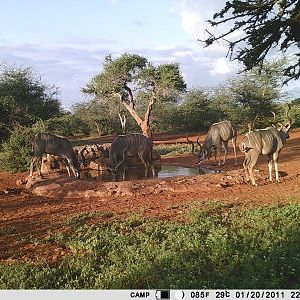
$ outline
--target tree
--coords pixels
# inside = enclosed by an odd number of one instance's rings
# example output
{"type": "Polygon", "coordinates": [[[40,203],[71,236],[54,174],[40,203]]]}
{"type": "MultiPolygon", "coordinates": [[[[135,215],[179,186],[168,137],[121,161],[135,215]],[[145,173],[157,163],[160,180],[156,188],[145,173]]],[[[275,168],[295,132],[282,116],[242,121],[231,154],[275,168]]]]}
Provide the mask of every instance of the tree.
{"type": "Polygon", "coordinates": [[[292,121],[293,127],[300,127],[300,98],[298,98],[291,101],[291,108],[290,112],[289,112],[292,118],[293,122],[292,121]]]}
{"type": "Polygon", "coordinates": [[[90,125],[87,121],[86,118],[81,118],[75,114],[67,113],[63,115],[58,117],[54,117],[50,119],[45,122],[46,131],[51,133],[60,135],[65,136],[88,135],[89,134],[91,130],[90,125]]]}
{"type": "Polygon", "coordinates": [[[0,70],[0,140],[7,139],[15,126],[30,126],[38,120],[45,120],[58,115],[61,113],[61,108],[59,100],[57,99],[58,93],[58,88],[54,86],[49,86],[42,81],[39,75],[35,74],[31,68],[22,68],[3,66],[0,70]]]}
{"type": "MultiPolygon", "coordinates": [[[[104,97],[96,97],[86,102],[78,103],[73,105],[72,110],[73,114],[80,118],[85,120],[89,125],[91,129],[91,133],[99,135],[115,133],[120,133],[122,132],[120,120],[118,114],[125,115],[124,109],[127,112],[126,118],[129,114],[127,110],[123,107],[118,99],[108,99],[104,97]]],[[[132,123],[135,121],[128,118],[126,123],[126,128],[132,128],[132,123]]],[[[137,127],[135,122],[134,125],[137,127]]]]}
{"type": "Polygon", "coordinates": [[[219,109],[226,106],[226,113],[233,122],[243,125],[252,124],[255,119],[256,121],[255,126],[261,126],[270,125],[272,116],[271,111],[276,111],[276,107],[275,103],[283,96],[282,89],[282,82],[284,77],[282,75],[282,64],[285,62],[281,60],[274,60],[276,61],[265,62],[261,68],[257,67],[236,76],[228,81],[226,87],[222,86],[222,91],[221,94],[218,88],[214,97],[217,101],[219,109]]]}
{"type": "Polygon", "coordinates": [[[211,97],[209,94],[209,92],[203,89],[197,89],[195,88],[190,90],[186,93],[182,103],[174,110],[172,124],[178,129],[186,131],[192,131],[207,130],[212,123],[219,121],[219,111],[211,106],[211,97]]]}
{"type": "Polygon", "coordinates": [[[102,72],[99,75],[95,76],[83,91],[87,93],[91,93],[98,97],[106,97],[110,102],[113,98],[117,97],[121,103],[134,119],[143,132],[147,137],[151,136],[150,123],[150,118],[155,102],[169,100],[174,98],[177,93],[185,91],[186,85],[180,73],[178,64],[162,64],[157,66],[147,61],[147,59],[138,55],[125,53],[115,60],[112,59],[111,55],[106,56],[102,72]],[[139,101],[147,101],[147,106],[145,112],[138,112],[137,105],[139,101]],[[144,113],[143,117],[140,116],[144,113]]]}
{"type": "Polygon", "coordinates": [[[289,49],[296,52],[293,59],[287,65],[284,70],[284,74],[287,82],[292,79],[298,79],[300,75],[300,1],[296,0],[268,0],[264,1],[258,0],[231,0],[226,2],[225,7],[219,12],[214,15],[212,20],[208,21],[213,26],[229,25],[230,27],[225,28],[225,32],[216,36],[210,33],[210,37],[204,41],[208,46],[219,40],[225,40],[229,45],[229,52],[230,58],[240,61],[245,65],[245,69],[249,70],[263,62],[266,56],[273,48],[277,47],[280,51],[285,52],[289,49]],[[238,36],[235,40],[231,41],[226,39],[231,39],[232,36],[238,36]],[[235,53],[236,48],[239,49],[235,53]],[[238,34],[232,35],[234,33],[238,34]]]}

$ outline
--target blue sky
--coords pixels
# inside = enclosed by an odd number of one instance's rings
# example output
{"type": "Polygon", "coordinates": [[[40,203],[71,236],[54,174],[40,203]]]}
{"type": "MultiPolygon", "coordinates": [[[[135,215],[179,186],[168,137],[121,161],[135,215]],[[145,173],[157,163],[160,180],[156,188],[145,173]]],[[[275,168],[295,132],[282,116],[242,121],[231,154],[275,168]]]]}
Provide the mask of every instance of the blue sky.
{"type": "MultiPolygon", "coordinates": [[[[139,54],[156,63],[175,62],[180,63],[182,73],[189,87],[213,87],[237,71],[237,65],[225,58],[228,49],[223,45],[217,45],[205,49],[196,39],[204,37],[204,30],[209,27],[205,21],[216,11],[224,5],[225,1],[221,0],[130,0],[23,0],[0,0],[1,7],[0,14],[0,63],[12,64],[25,67],[31,66],[42,75],[44,81],[59,86],[61,91],[60,98],[63,106],[67,107],[86,98],[79,90],[95,75],[100,72],[105,55],[110,54],[115,58],[125,52],[139,54]]],[[[295,97],[300,97],[300,88],[293,82],[293,89],[295,97]]]]}

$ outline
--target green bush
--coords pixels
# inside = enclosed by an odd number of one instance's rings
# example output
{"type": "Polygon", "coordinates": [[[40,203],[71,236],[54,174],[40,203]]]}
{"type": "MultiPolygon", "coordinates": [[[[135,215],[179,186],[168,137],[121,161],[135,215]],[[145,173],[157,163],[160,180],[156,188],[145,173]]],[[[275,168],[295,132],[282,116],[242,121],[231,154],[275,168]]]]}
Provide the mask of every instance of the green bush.
{"type": "Polygon", "coordinates": [[[296,105],[292,105],[291,109],[290,114],[292,118],[292,128],[296,128],[300,127],[300,104],[294,104],[296,105]]]}
{"type": "Polygon", "coordinates": [[[9,141],[2,143],[2,149],[0,153],[0,167],[1,171],[21,172],[27,170],[30,164],[30,159],[32,155],[31,146],[31,140],[33,136],[33,131],[27,128],[20,127],[13,132],[10,137],[9,141]]]}
{"type": "Polygon", "coordinates": [[[60,135],[64,136],[85,135],[91,134],[90,133],[91,129],[89,124],[81,118],[78,117],[72,114],[66,114],[60,117],[56,117],[49,119],[46,123],[46,131],[51,133],[60,135]]]}
{"type": "Polygon", "coordinates": [[[43,121],[39,121],[33,126],[29,128],[20,126],[15,129],[12,133],[8,141],[2,143],[0,150],[0,171],[18,172],[22,172],[28,170],[32,156],[32,147],[31,142],[34,135],[38,132],[45,131],[45,126],[43,121]]]}
{"type": "Polygon", "coordinates": [[[188,144],[161,144],[159,145],[155,145],[154,147],[158,152],[161,156],[175,156],[181,154],[190,154],[191,152],[191,146],[188,144]]]}

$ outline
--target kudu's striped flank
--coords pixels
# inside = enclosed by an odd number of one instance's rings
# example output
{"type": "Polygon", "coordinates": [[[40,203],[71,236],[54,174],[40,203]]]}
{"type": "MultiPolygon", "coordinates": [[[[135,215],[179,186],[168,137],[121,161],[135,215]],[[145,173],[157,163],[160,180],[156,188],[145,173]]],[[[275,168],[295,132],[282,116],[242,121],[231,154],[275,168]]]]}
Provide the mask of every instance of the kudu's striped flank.
{"type": "Polygon", "coordinates": [[[143,163],[145,167],[145,178],[148,174],[149,168],[151,168],[153,178],[155,177],[155,173],[152,155],[153,144],[151,139],[141,134],[128,134],[126,135],[119,135],[115,137],[111,145],[109,152],[109,161],[102,159],[102,161],[106,164],[108,168],[112,173],[114,180],[116,180],[118,171],[121,166],[123,167],[123,179],[125,179],[126,163],[126,158],[136,156],[140,158],[143,163]]]}
{"type": "Polygon", "coordinates": [[[225,152],[224,155],[223,165],[225,165],[228,152],[228,143],[231,139],[233,146],[235,158],[235,165],[237,164],[236,147],[236,141],[237,131],[230,121],[225,120],[220,122],[212,124],[209,129],[203,145],[199,144],[199,134],[197,139],[197,143],[201,149],[196,153],[194,153],[194,143],[188,139],[188,136],[186,137],[188,141],[192,146],[192,153],[196,154],[198,158],[199,162],[199,166],[203,165],[205,159],[211,157],[212,148],[214,151],[214,156],[215,154],[214,163],[215,165],[218,155],[218,165],[221,165],[221,149],[223,144],[225,152]]]}
{"type": "Polygon", "coordinates": [[[32,141],[32,145],[33,157],[31,161],[30,172],[30,176],[33,176],[33,170],[35,165],[39,174],[41,177],[41,162],[43,154],[48,154],[56,156],[63,158],[69,175],[70,177],[70,169],[71,169],[76,179],[80,177],[80,173],[79,164],[74,150],[71,144],[67,138],[62,137],[58,136],[48,133],[37,133],[34,137],[32,141]]]}
{"type": "MultiPolygon", "coordinates": [[[[291,126],[292,121],[288,114],[288,110],[287,109],[286,114],[289,120],[285,125],[279,123],[280,127],[276,128],[275,125],[268,127],[264,129],[259,129],[246,133],[242,142],[240,146],[241,151],[245,154],[245,159],[243,165],[245,172],[246,180],[249,181],[251,180],[252,185],[257,186],[254,176],[253,169],[255,165],[260,154],[268,156],[269,180],[272,181],[272,161],[274,162],[276,181],[279,182],[278,164],[278,160],[279,154],[289,136],[289,130],[291,126]]],[[[274,115],[274,122],[275,120],[275,114],[272,112],[274,115]]]]}

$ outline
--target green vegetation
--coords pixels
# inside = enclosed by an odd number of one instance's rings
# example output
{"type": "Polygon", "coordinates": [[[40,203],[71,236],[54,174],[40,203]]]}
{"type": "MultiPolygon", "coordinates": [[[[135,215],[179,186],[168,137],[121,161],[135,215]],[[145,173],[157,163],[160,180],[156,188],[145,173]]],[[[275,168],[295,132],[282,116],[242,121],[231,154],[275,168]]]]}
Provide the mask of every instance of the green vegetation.
{"type": "Polygon", "coordinates": [[[32,68],[23,68],[19,67],[2,65],[0,61],[0,142],[5,141],[10,137],[12,131],[16,129],[16,127],[23,126],[29,127],[40,120],[46,120],[52,117],[61,115],[62,111],[58,98],[58,88],[52,85],[49,85],[43,82],[40,75],[35,73],[32,68]]]}
{"type": "Polygon", "coordinates": [[[154,149],[156,149],[161,156],[175,156],[179,154],[190,154],[191,152],[191,146],[187,144],[159,144],[161,145],[156,145],[155,144],[154,149]]]}
{"type": "Polygon", "coordinates": [[[28,170],[30,165],[30,161],[32,157],[32,148],[31,141],[34,135],[38,132],[45,131],[45,125],[42,121],[37,123],[31,127],[25,127],[21,126],[17,127],[12,133],[8,141],[2,143],[0,150],[0,170],[4,171],[17,172],[22,172],[28,170]]]}
{"type": "MultiPolygon", "coordinates": [[[[3,67],[0,71],[0,170],[5,171],[18,172],[27,170],[30,164],[31,152],[31,141],[35,132],[44,131],[68,137],[98,137],[105,134],[120,134],[124,132],[142,132],[150,137],[151,131],[186,132],[207,131],[211,124],[225,119],[230,120],[243,132],[249,123],[255,128],[262,128],[271,125],[273,121],[271,111],[276,111],[277,120],[283,123],[287,121],[285,114],[283,99],[282,86],[285,76],[281,75],[286,62],[285,58],[278,59],[265,63],[260,67],[232,77],[220,85],[212,89],[194,88],[187,90],[178,64],[162,64],[155,66],[145,58],[138,55],[124,53],[119,58],[113,59],[110,55],[106,56],[103,71],[92,79],[84,91],[95,96],[89,101],[75,104],[70,112],[63,111],[57,98],[58,88],[46,84],[29,68],[3,67]],[[126,116],[126,126],[122,128],[120,120],[121,116],[126,116]]],[[[293,119],[292,128],[300,126],[300,115],[299,102],[296,98],[291,104],[290,114],[293,119]]],[[[177,144],[173,149],[161,148],[160,153],[164,155],[172,155],[189,152],[188,146],[178,148],[177,144]]]]}
{"type": "Polygon", "coordinates": [[[214,13],[212,18],[209,22],[211,26],[218,26],[218,31],[212,32],[209,37],[204,42],[208,46],[218,41],[222,41],[228,44],[228,54],[231,58],[243,63],[247,70],[260,65],[264,62],[267,55],[270,51],[278,50],[278,52],[287,53],[292,50],[293,55],[291,61],[283,68],[283,74],[287,77],[286,81],[300,78],[300,55],[299,36],[298,29],[300,25],[299,10],[299,2],[295,0],[273,1],[268,1],[254,0],[250,1],[238,0],[229,0],[218,12],[214,13]]]}
{"type": "Polygon", "coordinates": [[[50,289],[133,288],[255,288],[300,288],[300,204],[293,204],[262,208],[248,209],[238,208],[219,202],[214,202],[210,205],[199,203],[199,207],[187,213],[185,223],[172,223],[155,219],[149,220],[134,216],[122,222],[112,221],[97,225],[84,224],[85,215],[78,218],[79,222],[69,222],[73,232],[71,236],[58,231],[50,240],[71,249],[71,253],[56,264],[34,263],[13,263],[0,265],[0,289],[50,289]]]}
{"type": "Polygon", "coordinates": [[[107,55],[105,58],[102,71],[98,75],[94,76],[86,88],[83,89],[84,92],[94,95],[93,101],[105,98],[108,105],[116,103],[116,99],[137,123],[144,135],[151,137],[150,120],[153,108],[160,102],[165,102],[174,101],[180,94],[186,90],[186,85],[180,71],[179,64],[173,63],[156,65],[147,60],[146,58],[135,54],[124,53],[119,58],[113,59],[111,55],[107,55]]]}
{"type": "Polygon", "coordinates": [[[300,98],[296,99],[291,102],[291,111],[290,113],[293,119],[293,127],[300,127],[300,98]]]}

